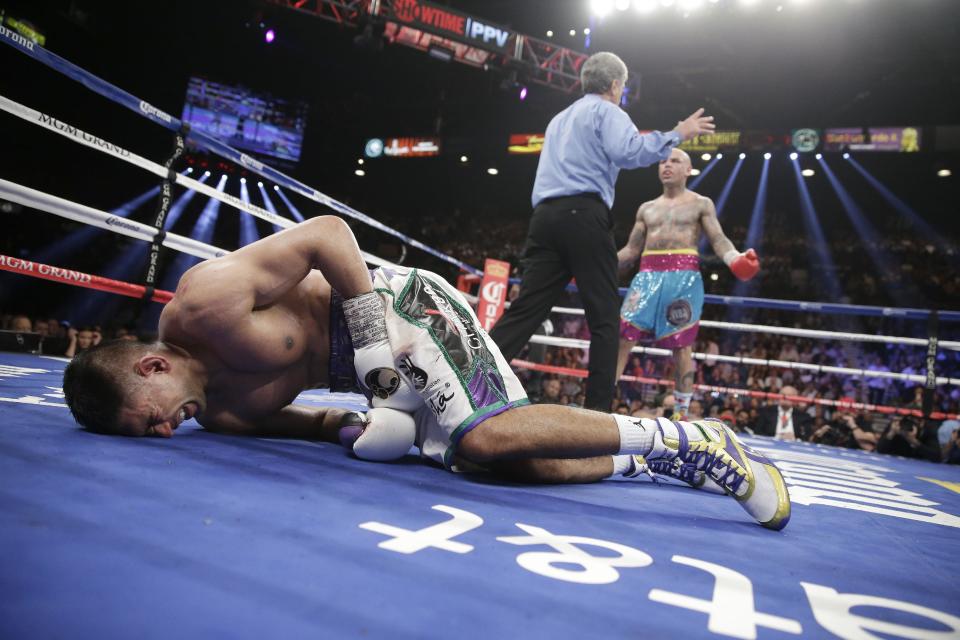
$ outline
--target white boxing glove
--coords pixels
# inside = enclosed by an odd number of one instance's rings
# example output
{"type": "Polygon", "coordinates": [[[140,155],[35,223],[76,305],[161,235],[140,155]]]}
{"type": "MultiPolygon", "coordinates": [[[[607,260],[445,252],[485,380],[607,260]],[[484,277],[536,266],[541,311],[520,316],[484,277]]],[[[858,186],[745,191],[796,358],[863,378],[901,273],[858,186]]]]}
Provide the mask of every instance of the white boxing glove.
{"type": "Polygon", "coordinates": [[[360,386],[365,390],[373,407],[386,407],[411,412],[420,407],[424,401],[406,382],[396,369],[386,330],[384,302],[376,292],[370,292],[343,301],[343,313],[354,348],[354,365],[360,386]]]}
{"type": "Polygon", "coordinates": [[[373,461],[390,461],[403,457],[415,443],[416,435],[416,427],[414,419],[408,414],[391,408],[373,408],[365,415],[358,412],[347,412],[341,419],[338,435],[342,445],[352,450],[358,458],[373,461]]]}

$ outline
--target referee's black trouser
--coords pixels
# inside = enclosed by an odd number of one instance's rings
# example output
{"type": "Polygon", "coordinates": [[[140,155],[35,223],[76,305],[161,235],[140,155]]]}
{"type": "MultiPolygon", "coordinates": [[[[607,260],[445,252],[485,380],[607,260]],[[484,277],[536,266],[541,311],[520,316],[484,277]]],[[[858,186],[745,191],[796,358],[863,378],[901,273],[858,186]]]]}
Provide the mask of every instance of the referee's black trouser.
{"type": "Polygon", "coordinates": [[[585,407],[610,412],[617,375],[619,312],[620,302],[617,289],[617,259],[610,212],[600,198],[590,194],[552,199],[541,203],[534,209],[522,260],[523,271],[520,294],[490,332],[508,362],[518,354],[538,326],[548,315],[572,277],[576,280],[591,335],[589,366],[585,407]]]}

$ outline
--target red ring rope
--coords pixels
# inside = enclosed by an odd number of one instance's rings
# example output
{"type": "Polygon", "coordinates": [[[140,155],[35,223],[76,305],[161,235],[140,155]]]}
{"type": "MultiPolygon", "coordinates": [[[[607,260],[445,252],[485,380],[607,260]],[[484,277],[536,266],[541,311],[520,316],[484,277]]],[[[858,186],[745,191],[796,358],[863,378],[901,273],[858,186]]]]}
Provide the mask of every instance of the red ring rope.
{"type": "MultiPolygon", "coordinates": [[[[0,269],[28,276],[117,294],[142,299],[147,291],[144,286],[129,283],[44,264],[0,254],[0,269]]],[[[174,293],[163,290],[154,290],[151,300],[155,302],[166,303],[172,300],[174,293]]]]}

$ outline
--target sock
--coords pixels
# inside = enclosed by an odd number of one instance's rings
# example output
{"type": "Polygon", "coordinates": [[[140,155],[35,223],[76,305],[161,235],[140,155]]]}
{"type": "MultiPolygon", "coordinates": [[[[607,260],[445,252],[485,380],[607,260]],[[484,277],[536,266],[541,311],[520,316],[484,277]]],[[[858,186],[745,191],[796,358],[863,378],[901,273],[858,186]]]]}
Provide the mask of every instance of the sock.
{"type": "Polygon", "coordinates": [[[675,412],[685,417],[688,413],[690,404],[692,399],[693,393],[674,392],[675,401],[675,412]]]}
{"type": "Polygon", "coordinates": [[[617,477],[622,476],[630,470],[633,465],[632,460],[632,456],[624,454],[622,455],[616,455],[612,456],[613,460],[613,471],[610,477],[617,477]]]}
{"type": "Polygon", "coordinates": [[[617,454],[633,454],[646,455],[652,450],[654,442],[654,436],[658,429],[657,422],[650,419],[634,418],[619,414],[612,414],[620,433],[620,448],[617,454]]]}

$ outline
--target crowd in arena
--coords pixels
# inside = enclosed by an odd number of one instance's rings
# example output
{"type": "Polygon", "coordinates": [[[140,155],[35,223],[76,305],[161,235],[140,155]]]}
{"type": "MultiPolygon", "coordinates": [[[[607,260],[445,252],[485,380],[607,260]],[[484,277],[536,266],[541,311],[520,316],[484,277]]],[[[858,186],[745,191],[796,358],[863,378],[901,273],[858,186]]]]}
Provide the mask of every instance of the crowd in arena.
{"type": "MultiPolygon", "coordinates": [[[[794,437],[813,442],[960,462],[959,423],[949,420],[925,430],[912,418],[899,419],[887,411],[858,411],[816,403],[819,399],[921,410],[924,406],[924,383],[727,362],[709,358],[695,361],[698,390],[689,414],[722,418],[744,431],[754,431],[770,408],[789,406],[799,411],[794,437]],[[767,392],[795,397],[794,401],[760,397],[767,392]]],[[[940,242],[919,240],[916,234],[884,233],[875,245],[837,240],[827,248],[833,264],[824,264],[822,254],[811,256],[804,238],[773,228],[764,231],[760,275],[747,286],[740,285],[708,247],[702,253],[701,268],[708,293],[823,301],[825,278],[839,282],[840,303],[949,309],[960,294],[960,272],[956,238],[940,242]],[[875,256],[887,257],[878,267],[875,256]]],[[[923,347],[803,338],[702,328],[694,352],[823,365],[925,376],[927,355],[923,347]]],[[[526,228],[525,218],[497,221],[497,234],[484,233],[491,221],[459,211],[449,216],[423,217],[410,234],[467,263],[480,266],[487,257],[507,260],[518,269],[526,228]]],[[[918,337],[926,337],[927,325],[922,322],[755,309],[739,309],[707,304],[704,309],[704,319],[801,328],[918,337]]],[[[75,324],[79,319],[24,315],[22,308],[0,314],[0,330],[39,333],[44,354],[70,357],[106,339],[139,337],[133,326],[117,326],[116,315],[99,319],[100,324],[75,324]]],[[[620,382],[612,410],[640,416],[671,415],[673,358],[635,353],[629,360],[624,374],[658,382],[620,382]]],[[[534,401],[574,405],[583,405],[583,381],[576,376],[520,371],[534,401]]],[[[586,370],[589,356],[587,349],[534,346],[520,357],[566,369],[586,370]]],[[[583,316],[552,314],[549,331],[557,336],[590,340],[583,316]]],[[[954,415],[960,413],[960,388],[941,384],[931,395],[928,409],[954,415]]],[[[940,348],[935,369],[937,376],[960,377],[960,352],[940,348]]],[[[958,339],[960,328],[943,322],[939,329],[940,339],[958,339]]],[[[457,275],[447,263],[427,264],[453,281],[457,275]]],[[[747,229],[731,226],[727,234],[741,244],[747,229]]],[[[559,302],[561,306],[580,306],[575,292],[559,302]]]]}

